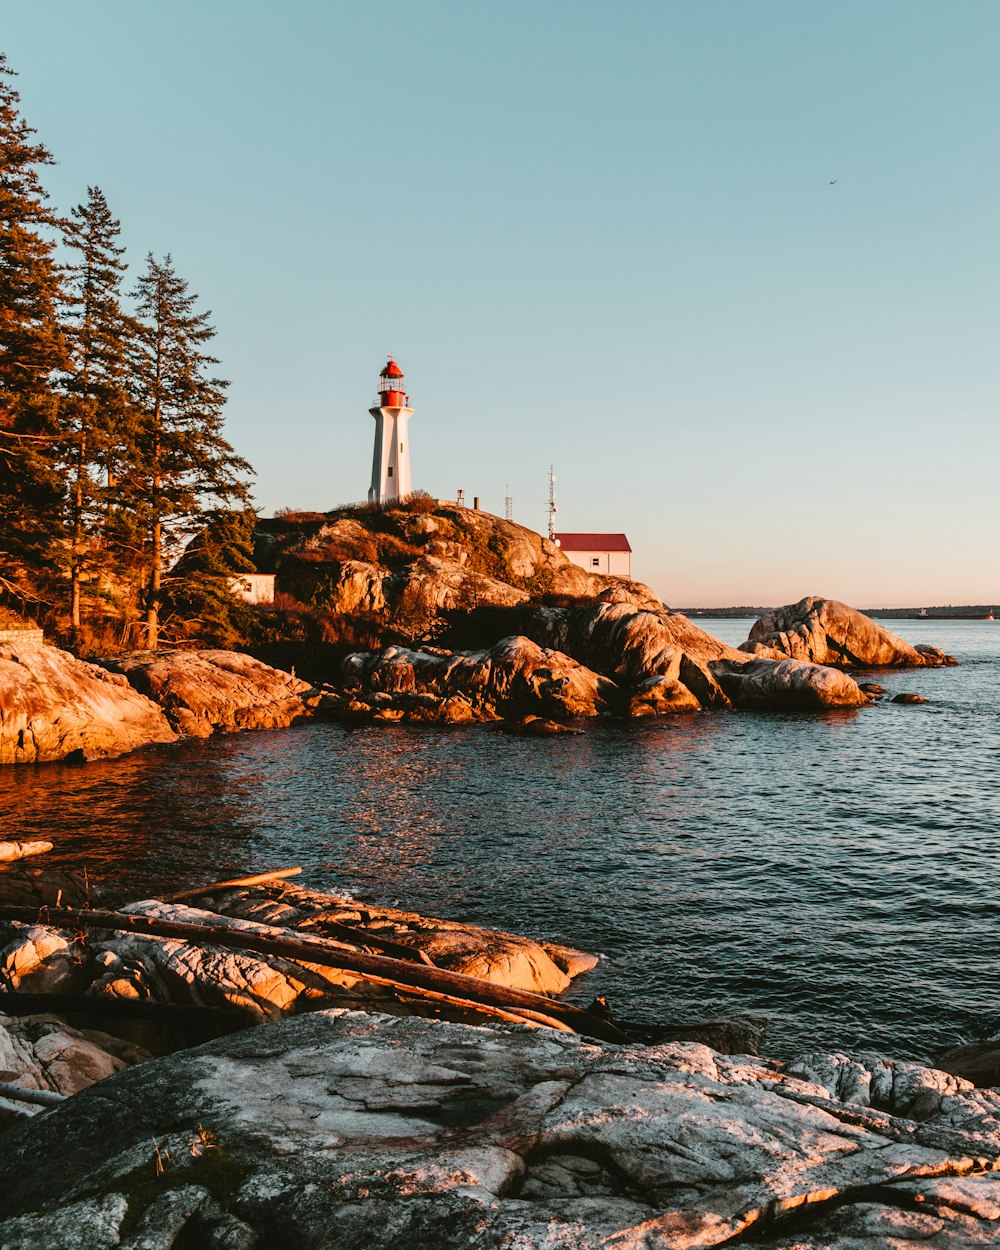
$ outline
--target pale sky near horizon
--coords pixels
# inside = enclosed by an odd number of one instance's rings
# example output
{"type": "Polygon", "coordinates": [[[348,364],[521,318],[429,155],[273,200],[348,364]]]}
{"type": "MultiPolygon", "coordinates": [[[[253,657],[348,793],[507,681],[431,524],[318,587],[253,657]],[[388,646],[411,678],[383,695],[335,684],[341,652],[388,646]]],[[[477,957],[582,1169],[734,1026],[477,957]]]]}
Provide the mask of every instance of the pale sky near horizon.
{"type": "Polygon", "coordinates": [[[226,434],[256,468],[259,506],[321,509],[364,498],[369,485],[376,376],[390,350],[401,362],[415,415],[411,425],[413,486],[451,498],[459,486],[501,516],[508,482],[516,521],[545,530],[548,464],[556,465],[560,529],[626,531],[633,546],[633,573],[675,606],[784,603],[815,593],[866,606],[996,602],[1000,596],[998,453],[1000,5],[994,0],[751,0],[402,3],[99,0],[0,0],[3,40],[27,119],[58,160],[45,182],[64,213],[97,183],[120,219],[134,272],[148,251],[168,253],[214,316],[222,374],[231,379],[226,434]]]}

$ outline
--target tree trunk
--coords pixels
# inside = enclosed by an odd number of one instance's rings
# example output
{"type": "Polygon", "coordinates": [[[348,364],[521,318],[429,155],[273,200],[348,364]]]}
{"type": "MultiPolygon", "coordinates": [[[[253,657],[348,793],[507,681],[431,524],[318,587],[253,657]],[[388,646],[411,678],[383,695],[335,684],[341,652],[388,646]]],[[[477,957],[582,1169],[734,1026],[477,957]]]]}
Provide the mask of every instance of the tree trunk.
{"type": "Polygon", "coordinates": [[[78,645],[81,625],[81,593],[84,526],[84,467],[86,462],[87,436],[85,430],[79,439],[74,494],[74,507],[71,570],[71,623],[73,643],[78,645]]]}
{"type": "Polygon", "coordinates": [[[151,566],[146,599],[146,649],[153,650],[158,646],[159,632],[159,605],[162,575],[162,523],[157,519],[152,528],[151,566]]]}

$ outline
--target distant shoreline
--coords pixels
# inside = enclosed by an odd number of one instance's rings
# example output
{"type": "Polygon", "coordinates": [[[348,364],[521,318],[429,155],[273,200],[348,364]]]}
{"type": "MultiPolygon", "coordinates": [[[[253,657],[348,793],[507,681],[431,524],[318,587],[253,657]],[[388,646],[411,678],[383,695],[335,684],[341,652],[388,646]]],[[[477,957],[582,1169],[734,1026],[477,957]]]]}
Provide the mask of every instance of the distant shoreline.
{"type": "MultiPolygon", "coordinates": [[[[880,619],[984,620],[1000,618],[1000,605],[950,605],[939,607],[873,608],[858,609],[870,617],[880,619]]],[[[774,611],[773,607],[752,607],[741,606],[715,608],[693,607],[678,607],[670,610],[692,618],[756,619],[765,614],[774,611]]]]}

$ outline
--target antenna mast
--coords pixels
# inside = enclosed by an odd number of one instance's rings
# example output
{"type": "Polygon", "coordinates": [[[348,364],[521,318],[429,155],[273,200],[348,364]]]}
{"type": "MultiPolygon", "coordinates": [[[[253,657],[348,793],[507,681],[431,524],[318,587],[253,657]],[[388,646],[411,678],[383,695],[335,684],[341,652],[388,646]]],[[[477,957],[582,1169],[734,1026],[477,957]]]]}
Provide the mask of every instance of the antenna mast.
{"type": "Polygon", "coordinates": [[[555,484],[556,478],[554,472],[554,467],[550,464],[548,510],[549,515],[548,526],[548,536],[551,541],[555,541],[555,515],[558,509],[555,498],[555,484]]]}

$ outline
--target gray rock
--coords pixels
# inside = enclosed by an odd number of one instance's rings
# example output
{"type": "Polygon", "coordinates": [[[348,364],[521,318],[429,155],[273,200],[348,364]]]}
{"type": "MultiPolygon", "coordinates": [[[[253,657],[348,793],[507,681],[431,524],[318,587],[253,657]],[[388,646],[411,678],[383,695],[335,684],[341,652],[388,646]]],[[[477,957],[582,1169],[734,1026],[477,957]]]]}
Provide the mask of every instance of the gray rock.
{"type": "Polygon", "coordinates": [[[1000,1223],[1000,1094],[917,1066],[835,1056],[808,1056],[789,1067],[745,1056],[723,1057],[694,1042],[645,1048],[595,1045],[567,1035],[330,1012],[285,1020],[118,1074],[0,1137],[0,1241],[15,1250],[66,1245],[86,1247],[275,1246],[286,1248],[541,1250],[685,1250],[722,1245],[751,1229],[758,1245],[836,1250],[879,1250],[898,1241],[942,1250],[997,1244],[1000,1223]]]}

